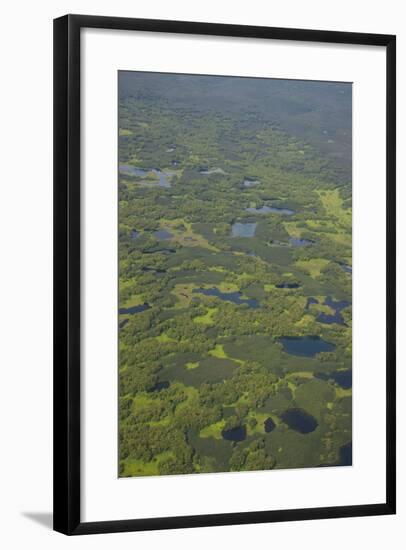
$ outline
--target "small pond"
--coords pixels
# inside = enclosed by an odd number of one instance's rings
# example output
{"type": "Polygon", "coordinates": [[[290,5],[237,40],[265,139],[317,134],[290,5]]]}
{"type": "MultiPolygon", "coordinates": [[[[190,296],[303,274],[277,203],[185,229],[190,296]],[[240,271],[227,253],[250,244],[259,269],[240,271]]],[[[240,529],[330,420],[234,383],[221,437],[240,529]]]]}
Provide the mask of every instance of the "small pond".
{"type": "Polygon", "coordinates": [[[169,240],[173,238],[173,234],[168,231],[164,229],[163,230],[159,230],[154,232],[153,235],[159,240],[169,240]]]}
{"type": "Polygon", "coordinates": [[[204,175],[219,174],[226,174],[226,172],[220,168],[209,168],[211,169],[205,168],[201,168],[200,170],[199,168],[199,173],[204,175]]]}
{"type": "Polygon", "coordinates": [[[307,239],[293,238],[293,237],[289,239],[290,244],[294,247],[305,247],[314,244],[314,241],[307,239]]]}
{"type": "Polygon", "coordinates": [[[163,274],[166,273],[166,269],[162,269],[145,266],[144,265],[141,269],[143,272],[159,274],[163,274]]]}
{"type": "Polygon", "coordinates": [[[306,434],[312,432],[317,428],[318,424],[316,419],[311,415],[302,409],[298,408],[293,408],[285,411],[281,416],[282,421],[290,427],[290,428],[303,434],[306,434]]]}
{"type": "Polygon", "coordinates": [[[158,178],[151,180],[148,179],[140,181],[140,184],[151,187],[159,187],[168,188],[172,186],[169,179],[173,174],[169,172],[162,172],[156,169],[147,170],[135,167],[131,165],[125,164],[121,164],[119,167],[119,172],[122,174],[135,177],[145,177],[152,172],[158,178]]]}
{"type": "Polygon", "coordinates": [[[337,371],[333,372],[331,376],[334,381],[342,388],[344,389],[348,389],[352,388],[352,370],[347,370],[343,371],[337,371]]]}
{"type": "Polygon", "coordinates": [[[205,289],[201,288],[197,289],[193,289],[193,293],[199,293],[208,296],[213,296],[225,301],[229,301],[237,305],[247,304],[249,308],[254,308],[254,309],[259,307],[259,302],[254,298],[242,298],[241,292],[221,292],[218,288],[212,287],[214,288],[205,289]]]}
{"type": "Polygon", "coordinates": [[[159,392],[165,389],[169,388],[170,384],[169,381],[159,381],[161,382],[157,382],[150,390],[147,391],[152,392],[159,392]]]}
{"type": "Polygon", "coordinates": [[[344,263],[339,263],[340,267],[347,273],[352,274],[352,266],[349,265],[344,263]]]}
{"type": "Polygon", "coordinates": [[[319,303],[317,299],[312,297],[309,297],[307,301],[305,309],[309,309],[310,305],[314,304],[318,304],[319,303]]]}
{"type": "Polygon", "coordinates": [[[239,426],[226,430],[222,430],[222,435],[223,439],[230,441],[236,441],[236,442],[245,440],[246,438],[246,430],[245,426],[239,426]]]}
{"type": "Polygon", "coordinates": [[[253,222],[244,222],[246,223],[239,222],[235,222],[232,226],[232,237],[240,237],[249,238],[254,237],[257,225],[257,223],[253,222]]]}
{"type": "Polygon", "coordinates": [[[260,181],[253,178],[246,177],[243,182],[243,185],[248,188],[256,186],[260,184],[260,181]]]}
{"type": "Polygon", "coordinates": [[[271,207],[266,205],[261,206],[263,207],[258,207],[256,208],[252,207],[246,208],[246,211],[251,213],[254,214],[262,214],[275,213],[283,215],[292,215],[296,212],[290,209],[284,208],[271,207]]]}
{"type": "Polygon", "coordinates": [[[160,248],[158,249],[152,249],[143,251],[143,254],[148,254],[161,253],[167,255],[171,254],[176,253],[176,249],[164,248],[160,248]]]}
{"type": "Polygon", "coordinates": [[[300,287],[301,286],[297,283],[293,283],[283,282],[284,283],[276,284],[275,287],[281,289],[295,289],[300,287]]]}
{"type": "Polygon", "coordinates": [[[295,211],[291,209],[283,207],[269,207],[269,212],[275,213],[283,215],[291,215],[295,214],[295,211]]]}
{"type": "Polygon", "coordinates": [[[124,307],[119,309],[119,314],[135,314],[146,310],[150,308],[151,306],[147,303],[146,303],[126,308],[124,307]]]}
{"type": "Polygon", "coordinates": [[[293,355],[305,357],[312,357],[321,352],[329,352],[335,350],[335,345],[322,339],[318,336],[306,336],[298,337],[286,336],[279,338],[279,341],[283,346],[285,352],[293,355]]]}
{"type": "Polygon", "coordinates": [[[320,372],[314,373],[314,376],[319,379],[327,381],[332,380],[339,385],[342,389],[348,389],[352,388],[352,371],[350,368],[349,370],[337,371],[330,373],[320,372]]]}
{"type": "Polygon", "coordinates": [[[276,425],[272,418],[270,417],[264,421],[264,430],[266,433],[270,433],[271,432],[275,429],[276,425]]]}
{"type": "Polygon", "coordinates": [[[131,235],[131,239],[135,240],[139,238],[141,234],[141,233],[135,230],[132,230],[131,235]]]}
{"type": "Polygon", "coordinates": [[[273,211],[272,210],[270,206],[264,205],[265,206],[254,208],[256,207],[250,207],[246,208],[246,211],[255,214],[266,214],[273,211]]]}
{"type": "Polygon", "coordinates": [[[274,247],[286,247],[290,245],[286,242],[284,242],[277,240],[270,240],[267,244],[267,246],[274,247]]]}

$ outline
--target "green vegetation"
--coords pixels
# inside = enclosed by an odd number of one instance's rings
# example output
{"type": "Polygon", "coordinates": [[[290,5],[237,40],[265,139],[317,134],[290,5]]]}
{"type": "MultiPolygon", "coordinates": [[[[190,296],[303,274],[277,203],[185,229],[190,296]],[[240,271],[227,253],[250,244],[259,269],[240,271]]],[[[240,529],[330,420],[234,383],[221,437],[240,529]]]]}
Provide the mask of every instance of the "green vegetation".
{"type": "Polygon", "coordinates": [[[122,170],[119,175],[119,307],[127,310],[119,315],[119,429],[120,477],[307,467],[339,463],[341,446],[351,441],[352,389],[334,382],[333,372],[351,370],[351,274],[342,267],[351,265],[351,103],[348,85],[325,83],[293,83],[262,80],[251,89],[248,79],[190,77],[179,80],[171,75],[120,73],[119,130],[119,163],[146,171],[141,177],[122,170]],[[283,337],[315,336],[334,345],[333,350],[306,356],[287,353],[279,339],[283,337]],[[282,418],[289,409],[305,411],[318,425],[307,434],[292,428],[282,418]],[[253,236],[231,236],[234,223],[257,223],[253,236]],[[337,321],[329,298],[346,302],[337,321]],[[264,206],[287,209],[292,213],[246,211],[264,206]],[[271,431],[264,429],[268,418],[275,424],[271,431]],[[165,186],[160,186],[161,173],[167,176],[165,186]]]}

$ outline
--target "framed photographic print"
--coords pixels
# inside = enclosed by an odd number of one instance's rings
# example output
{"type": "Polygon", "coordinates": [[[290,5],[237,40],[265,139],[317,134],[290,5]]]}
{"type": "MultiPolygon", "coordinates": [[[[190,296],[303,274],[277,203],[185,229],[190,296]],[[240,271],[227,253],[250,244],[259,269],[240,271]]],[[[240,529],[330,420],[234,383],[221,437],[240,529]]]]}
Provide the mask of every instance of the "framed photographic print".
{"type": "Polygon", "coordinates": [[[395,512],[395,36],[383,35],[70,15],[54,21],[54,244],[55,248],[54,335],[54,528],[66,535],[390,514],[395,512]]]}

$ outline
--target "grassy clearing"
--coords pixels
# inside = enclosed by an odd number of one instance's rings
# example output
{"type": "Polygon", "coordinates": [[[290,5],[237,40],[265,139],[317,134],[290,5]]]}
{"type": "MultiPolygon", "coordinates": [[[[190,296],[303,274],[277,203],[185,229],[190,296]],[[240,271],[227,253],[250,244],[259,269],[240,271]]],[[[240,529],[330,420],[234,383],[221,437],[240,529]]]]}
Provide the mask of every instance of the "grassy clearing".
{"type": "Polygon", "coordinates": [[[202,429],[199,434],[199,437],[204,438],[209,438],[211,437],[217,439],[222,439],[222,430],[224,429],[225,425],[225,420],[223,419],[202,429]]]}
{"type": "Polygon", "coordinates": [[[184,401],[178,404],[175,411],[175,415],[192,401],[197,399],[199,394],[198,390],[195,387],[191,386],[187,386],[181,383],[177,383],[172,385],[176,387],[181,387],[184,394],[186,395],[187,399],[184,401]]]}
{"type": "Polygon", "coordinates": [[[351,234],[339,232],[340,233],[330,233],[326,234],[327,237],[336,242],[339,244],[342,244],[346,246],[351,246],[352,242],[352,236],[351,234]]]}
{"type": "Polygon", "coordinates": [[[232,282],[228,281],[224,281],[215,286],[220,290],[220,292],[226,293],[235,292],[239,291],[239,286],[236,284],[232,282]]]}
{"type": "Polygon", "coordinates": [[[245,362],[244,360],[232,357],[228,355],[224,349],[224,346],[221,344],[217,344],[214,349],[209,351],[208,354],[214,357],[222,359],[228,359],[235,362],[240,364],[244,364],[245,362]]]}
{"type": "Polygon", "coordinates": [[[303,330],[304,331],[306,331],[306,329],[310,329],[311,325],[312,327],[314,323],[314,317],[310,315],[304,315],[300,320],[295,323],[295,326],[303,330]]]}
{"type": "Polygon", "coordinates": [[[343,201],[341,197],[338,188],[333,190],[328,190],[318,191],[321,201],[328,215],[336,219],[342,226],[346,228],[350,228],[352,223],[352,209],[345,209],[342,207],[343,201]]]}
{"type": "Polygon", "coordinates": [[[213,318],[214,314],[218,311],[218,308],[209,308],[205,314],[201,316],[195,317],[194,317],[193,321],[198,324],[211,325],[215,324],[214,323],[213,318]]]}
{"type": "Polygon", "coordinates": [[[301,238],[302,233],[303,229],[298,227],[298,223],[293,221],[289,222],[285,221],[284,223],[283,221],[283,225],[290,237],[295,238],[301,238]]]}
{"type": "Polygon", "coordinates": [[[163,333],[156,337],[156,340],[163,343],[167,342],[171,342],[176,341],[172,338],[170,337],[165,333],[163,333]]]}
{"type": "Polygon", "coordinates": [[[120,304],[121,307],[128,308],[143,304],[144,302],[142,295],[134,295],[128,300],[122,304],[120,304]]]}
{"type": "Polygon", "coordinates": [[[144,393],[138,393],[133,399],[133,410],[135,414],[137,410],[141,410],[149,406],[149,405],[154,403],[154,401],[148,394],[144,393]]]}
{"type": "MultiPolygon", "coordinates": [[[[264,424],[265,420],[266,420],[271,416],[267,413],[251,412],[248,416],[248,418],[255,418],[256,422],[258,423],[254,426],[250,426],[249,422],[246,427],[247,427],[247,432],[249,436],[254,434],[257,433],[263,434],[265,433],[264,424]]],[[[273,420],[275,421],[274,417],[273,420]]]]}
{"type": "Polygon", "coordinates": [[[264,289],[266,292],[270,292],[276,289],[276,288],[275,284],[267,283],[265,284],[264,285],[264,289]]]}
{"type": "Polygon", "coordinates": [[[183,246],[190,247],[198,247],[207,249],[213,251],[218,252],[218,249],[212,245],[201,235],[193,231],[192,225],[183,218],[174,219],[174,220],[160,219],[160,225],[162,229],[167,229],[174,235],[172,240],[183,246]]]}
{"type": "Polygon", "coordinates": [[[290,373],[286,375],[286,378],[297,378],[312,379],[313,377],[313,372],[309,371],[305,371],[301,372],[296,372],[290,373]]]}
{"type": "Polygon", "coordinates": [[[200,363],[198,362],[187,362],[185,365],[185,366],[188,370],[192,370],[199,367],[200,363]]]}
{"type": "Polygon", "coordinates": [[[197,288],[195,284],[191,283],[187,284],[182,283],[175,285],[171,292],[175,295],[177,299],[177,303],[175,308],[184,308],[189,306],[193,295],[193,288],[197,288]]]}
{"type": "Polygon", "coordinates": [[[304,271],[310,275],[314,279],[320,276],[321,272],[324,267],[330,263],[328,260],[321,258],[316,258],[308,260],[299,260],[294,263],[300,269],[304,271]]]}
{"type": "Polygon", "coordinates": [[[130,477],[142,476],[159,475],[159,466],[160,462],[169,458],[175,458],[174,452],[170,451],[166,451],[155,456],[151,462],[144,462],[140,460],[129,458],[123,461],[124,469],[120,477],[125,477],[132,476],[130,477]]]}
{"type": "Polygon", "coordinates": [[[228,357],[224,349],[223,345],[219,344],[217,344],[214,349],[209,351],[208,354],[214,357],[221,358],[228,358],[228,357]]]}
{"type": "Polygon", "coordinates": [[[344,389],[340,387],[336,387],[335,389],[336,393],[336,398],[339,399],[345,397],[353,396],[352,395],[352,389],[344,389]]]}
{"type": "Polygon", "coordinates": [[[132,130],[121,128],[119,130],[119,136],[129,136],[133,134],[132,130]]]}
{"type": "Polygon", "coordinates": [[[309,219],[310,220],[306,220],[307,227],[311,230],[317,230],[315,231],[321,230],[327,233],[331,232],[335,232],[337,227],[335,223],[330,221],[309,219]]]}

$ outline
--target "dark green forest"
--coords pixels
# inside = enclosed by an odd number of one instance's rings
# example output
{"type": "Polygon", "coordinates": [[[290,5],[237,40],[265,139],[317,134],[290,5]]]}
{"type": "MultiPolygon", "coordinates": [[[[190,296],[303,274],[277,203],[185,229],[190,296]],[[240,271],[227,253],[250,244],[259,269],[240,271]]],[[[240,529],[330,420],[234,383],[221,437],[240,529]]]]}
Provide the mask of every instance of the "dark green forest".
{"type": "Polygon", "coordinates": [[[351,464],[352,388],[352,282],[351,84],[119,72],[119,476],[132,476],[237,471],[327,466],[351,464]]]}

